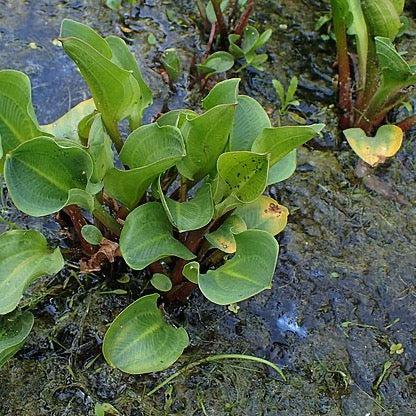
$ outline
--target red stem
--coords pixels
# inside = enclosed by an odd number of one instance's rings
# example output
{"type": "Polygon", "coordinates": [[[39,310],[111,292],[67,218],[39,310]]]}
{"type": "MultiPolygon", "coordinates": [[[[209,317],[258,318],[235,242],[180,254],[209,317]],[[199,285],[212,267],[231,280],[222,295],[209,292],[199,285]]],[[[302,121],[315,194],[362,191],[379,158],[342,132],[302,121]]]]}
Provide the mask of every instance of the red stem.
{"type": "Polygon", "coordinates": [[[247,25],[250,17],[253,12],[254,8],[255,0],[250,0],[250,1],[245,10],[242,14],[238,23],[236,27],[235,28],[234,33],[241,36],[243,32],[243,31],[247,25]]]}
{"type": "Polygon", "coordinates": [[[416,126],[416,115],[414,115],[407,118],[396,124],[399,127],[405,132],[416,126]]]}

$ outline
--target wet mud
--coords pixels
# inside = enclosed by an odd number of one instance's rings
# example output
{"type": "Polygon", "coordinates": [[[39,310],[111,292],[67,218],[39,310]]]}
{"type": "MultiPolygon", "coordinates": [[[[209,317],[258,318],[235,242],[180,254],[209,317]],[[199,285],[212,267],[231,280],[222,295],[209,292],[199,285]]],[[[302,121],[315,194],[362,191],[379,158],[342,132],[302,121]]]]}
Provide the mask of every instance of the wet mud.
{"type": "MultiPolygon", "coordinates": [[[[415,134],[410,133],[397,156],[375,171],[378,178],[393,185],[404,198],[404,203],[386,199],[369,190],[353,175],[357,159],[337,130],[336,98],[333,88],[335,50],[333,42],[324,36],[326,28],[315,31],[316,20],[330,10],[327,1],[267,0],[259,1],[252,22],[261,30],[272,26],[274,33],[265,50],[270,55],[264,73],[250,69],[242,71],[242,91],[256,98],[267,108],[277,126],[277,97],[270,82],[275,77],[286,85],[293,75],[298,75],[300,108],[282,117],[282,124],[293,124],[298,121],[327,123],[324,135],[298,151],[298,169],[292,178],[270,189],[270,194],[291,211],[287,228],[278,236],[280,255],[272,289],[240,304],[237,312],[208,303],[199,293],[194,293],[187,304],[177,307],[163,305],[173,323],[186,327],[192,343],[172,369],[151,375],[129,376],[107,366],[101,353],[102,339],[109,324],[121,310],[148,289],[148,276],[136,272],[122,280],[125,270],[108,269],[99,274],[79,275],[76,264],[71,264],[58,276],[37,280],[20,304],[35,313],[35,326],[23,349],[0,370],[0,416],[25,416],[40,415],[63,416],[94,415],[95,403],[110,403],[122,416],[155,415],[248,415],[413,416],[416,412],[416,199],[415,175],[416,159],[415,134]],[[149,397],[146,393],[187,364],[211,354],[247,353],[263,357],[281,366],[287,377],[286,383],[271,369],[241,361],[225,361],[198,366],[149,397]],[[391,354],[391,346],[401,342],[404,352],[391,354]],[[124,289],[124,295],[107,292],[124,289]],[[386,362],[392,363],[383,374],[386,362]]],[[[198,89],[188,92],[189,81],[184,73],[173,92],[160,74],[160,53],[168,47],[176,47],[182,57],[184,71],[188,71],[194,50],[200,58],[205,51],[196,28],[197,17],[194,2],[148,1],[123,21],[98,0],[38,1],[0,0],[0,67],[24,71],[31,77],[35,109],[41,123],[48,123],[88,96],[86,85],[54,39],[58,36],[60,21],[66,16],[88,23],[105,35],[116,34],[126,39],[134,51],[155,94],[155,103],[145,116],[149,120],[163,109],[191,106],[201,98],[198,89]],[[157,45],[148,44],[148,33],[155,34],[157,45]]],[[[53,243],[58,227],[51,218],[39,220],[20,215],[10,204],[2,209],[5,219],[42,231],[53,243]]],[[[401,39],[413,53],[416,49],[411,33],[401,39]]],[[[0,232],[8,227],[0,222],[0,232]]]]}

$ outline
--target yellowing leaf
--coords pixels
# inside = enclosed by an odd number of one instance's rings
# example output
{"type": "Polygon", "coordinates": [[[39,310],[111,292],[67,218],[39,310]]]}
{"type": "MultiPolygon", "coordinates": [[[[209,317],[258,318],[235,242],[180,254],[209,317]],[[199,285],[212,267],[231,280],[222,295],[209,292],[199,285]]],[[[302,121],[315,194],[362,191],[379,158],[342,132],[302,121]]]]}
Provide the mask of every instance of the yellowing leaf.
{"type": "Polygon", "coordinates": [[[376,165],[385,161],[387,157],[392,157],[397,153],[401,146],[403,138],[403,131],[398,127],[394,125],[384,125],[379,128],[375,137],[368,137],[362,129],[358,128],[345,129],[344,134],[355,153],[365,162],[374,167],[376,165]]]}

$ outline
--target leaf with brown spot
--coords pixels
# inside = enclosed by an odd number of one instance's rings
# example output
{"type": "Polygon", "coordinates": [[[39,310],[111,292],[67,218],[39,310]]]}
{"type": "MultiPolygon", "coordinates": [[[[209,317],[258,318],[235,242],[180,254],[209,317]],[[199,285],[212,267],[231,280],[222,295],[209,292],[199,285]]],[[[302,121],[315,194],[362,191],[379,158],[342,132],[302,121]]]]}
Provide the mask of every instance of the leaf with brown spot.
{"type": "Polygon", "coordinates": [[[232,215],[215,231],[206,235],[205,237],[209,242],[212,246],[226,253],[234,253],[237,247],[236,242],[234,236],[235,235],[244,231],[248,229],[245,223],[240,217],[236,215],[232,215]]]}
{"type": "Polygon", "coordinates": [[[401,146],[403,138],[403,131],[398,127],[394,125],[384,125],[379,128],[375,136],[376,137],[368,137],[362,129],[358,128],[354,128],[348,129],[343,132],[348,142],[357,155],[365,162],[374,167],[375,166],[380,163],[384,163],[387,157],[392,157],[397,153],[401,146]]]}
{"type": "Polygon", "coordinates": [[[242,219],[246,224],[248,229],[258,229],[266,231],[273,235],[280,233],[286,226],[289,213],[288,209],[284,206],[280,204],[272,198],[266,196],[262,196],[253,202],[248,204],[243,204],[238,207],[237,208],[234,213],[242,219]]]}

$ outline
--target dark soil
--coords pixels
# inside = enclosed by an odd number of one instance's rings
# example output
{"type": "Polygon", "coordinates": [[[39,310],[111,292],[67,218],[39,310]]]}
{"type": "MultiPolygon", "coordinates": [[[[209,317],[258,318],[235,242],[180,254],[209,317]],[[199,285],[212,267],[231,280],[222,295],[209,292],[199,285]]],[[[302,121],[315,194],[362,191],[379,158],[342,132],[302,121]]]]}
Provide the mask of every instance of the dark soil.
{"type": "MultiPolygon", "coordinates": [[[[333,42],[315,32],[315,22],[330,9],[326,1],[264,0],[258,2],[253,21],[260,30],[271,27],[274,33],[266,48],[270,58],[264,72],[249,70],[242,72],[242,91],[256,98],[266,106],[277,124],[277,98],[270,81],[278,77],[285,85],[293,74],[301,80],[297,96],[301,101],[300,110],[284,116],[283,123],[295,123],[294,117],[327,124],[324,135],[299,151],[298,170],[292,178],[270,190],[271,194],[291,211],[288,227],[279,237],[280,253],[273,289],[240,304],[238,313],[210,304],[198,293],[194,293],[188,303],[180,307],[164,306],[174,323],[185,326],[191,338],[190,347],[172,368],[164,372],[142,376],[130,376],[108,366],[100,352],[104,333],[115,316],[146,289],[148,276],[135,273],[127,284],[116,281],[124,271],[108,270],[99,275],[78,275],[75,263],[57,277],[40,279],[31,288],[20,304],[35,313],[35,326],[23,349],[0,370],[0,416],[67,416],[94,415],[95,403],[111,403],[123,416],[134,415],[283,415],[411,416],[416,414],[416,201],[415,173],[416,163],[415,134],[409,134],[400,153],[375,171],[380,179],[394,186],[405,202],[384,198],[367,189],[354,176],[356,157],[343,140],[337,128],[336,98],[333,88],[335,50],[333,42]],[[268,359],[282,367],[288,380],[285,384],[274,371],[253,363],[224,361],[197,367],[150,397],[146,393],[187,364],[211,354],[223,353],[251,354],[268,359]],[[390,347],[398,343],[403,344],[403,354],[390,354],[390,347]],[[126,289],[128,295],[102,294],[115,289],[126,289]],[[384,364],[393,363],[376,388],[384,364]]],[[[156,96],[155,103],[146,116],[149,120],[163,109],[192,105],[201,99],[200,91],[187,92],[187,76],[182,75],[175,91],[171,92],[158,71],[161,51],[175,46],[183,57],[184,71],[188,71],[192,50],[202,57],[204,51],[195,24],[197,17],[194,2],[149,0],[136,13],[139,17],[129,21],[130,34],[116,15],[97,0],[18,0],[0,1],[0,67],[22,70],[31,76],[35,108],[41,124],[51,122],[89,94],[85,84],[61,48],[52,42],[58,35],[61,18],[69,17],[88,23],[105,35],[117,34],[128,40],[141,64],[156,96]],[[148,33],[155,34],[157,45],[148,45],[148,33]]],[[[3,214],[7,219],[28,227],[42,230],[53,243],[58,227],[51,218],[34,220],[20,214],[10,205],[3,214]]],[[[409,34],[401,38],[413,54],[416,50],[414,40],[409,34]]]]}

